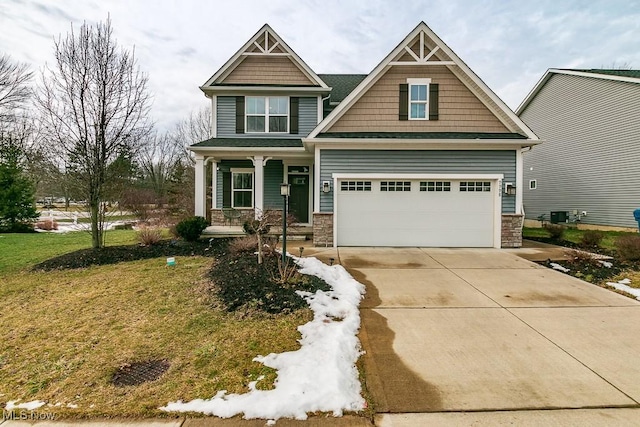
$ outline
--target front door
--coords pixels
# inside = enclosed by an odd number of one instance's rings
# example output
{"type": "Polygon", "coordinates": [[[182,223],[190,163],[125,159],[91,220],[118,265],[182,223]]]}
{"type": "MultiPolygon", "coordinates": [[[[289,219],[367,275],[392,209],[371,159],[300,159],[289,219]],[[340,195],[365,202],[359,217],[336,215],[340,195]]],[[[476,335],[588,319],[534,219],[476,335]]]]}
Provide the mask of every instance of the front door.
{"type": "Polygon", "coordinates": [[[296,219],[298,223],[309,223],[309,175],[301,175],[289,174],[288,181],[291,186],[289,205],[290,212],[296,219]]]}

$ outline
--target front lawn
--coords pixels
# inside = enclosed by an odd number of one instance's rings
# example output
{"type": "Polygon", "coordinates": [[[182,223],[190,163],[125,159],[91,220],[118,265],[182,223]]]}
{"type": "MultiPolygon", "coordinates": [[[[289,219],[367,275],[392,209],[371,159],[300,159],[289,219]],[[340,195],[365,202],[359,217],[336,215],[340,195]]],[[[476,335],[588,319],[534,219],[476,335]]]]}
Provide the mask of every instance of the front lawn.
{"type": "MultiPolygon", "coordinates": [[[[91,237],[86,233],[50,234],[0,234],[0,298],[3,304],[0,320],[0,328],[3,332],[0,349],[0,406],[8,401],[22,399],[18,403],[39,400],[49,403],[37,410],[56,413],[58,418],[99,416],[122,417],[172,416],[156,409],[172,401],[211,397],[218,391],[245,392],[247,383],[263,375],[267,377],[259,383],[266,388],[273,382],[275,371],[251,360],[257,355],[298,349],[300,335],[296,328],[310,319],[310,310],[304,309],[285,315],[258,315],[242,317],[215,307],[207,290],[206,272],[211,268],[212,258],[201,256],[178,256],[176,266],[168,268],[164,257],[69,270],[31,271],[32,266],[55,256],[88,247],[91,237]],[[131,364],[146,361],[167,361],[170,367],[158,380],[135,386],[118,387],[111,383],[115,373],[131,364]]],[[[109,231],[106,240],[109,246],[135,243],[135,233],[131,231],[109,231]]]]}

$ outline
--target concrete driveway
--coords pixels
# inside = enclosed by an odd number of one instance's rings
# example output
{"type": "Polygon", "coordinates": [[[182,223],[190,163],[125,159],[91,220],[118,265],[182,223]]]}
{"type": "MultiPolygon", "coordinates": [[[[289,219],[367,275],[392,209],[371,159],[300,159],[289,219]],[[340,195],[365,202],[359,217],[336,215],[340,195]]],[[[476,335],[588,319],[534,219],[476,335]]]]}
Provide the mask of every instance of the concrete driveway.
{"type": "Polygon", "coordinates": [[[494,249],[347,248],[339,248],[339,262],[368,288],[362,307],[361,341],[365,350],[366,384],[380,414],[376,423],[383,426],[504,424],[553,425],[554,421],[562,425],[639,425],[640,414],[640,303],[628,298],[527,261],[510,252],[494,249]]]}

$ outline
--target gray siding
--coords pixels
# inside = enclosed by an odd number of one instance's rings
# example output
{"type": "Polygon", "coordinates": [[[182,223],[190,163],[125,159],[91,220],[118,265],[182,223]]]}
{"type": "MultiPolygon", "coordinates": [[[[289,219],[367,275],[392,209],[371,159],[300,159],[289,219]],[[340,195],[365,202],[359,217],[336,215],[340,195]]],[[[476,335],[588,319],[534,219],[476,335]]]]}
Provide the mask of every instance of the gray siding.
{"type": "MultiPolygon", "coordinates": [[[[280,185],[283,181],[283,164],[281,160],[269,160],[264,169],[264,183],[265,187],[264,204],[264,208],[280,208],[282,204],[282,196],[280,196],[280,185]]],[[[217,208],[222,208],[223,198],[223,171],[227,171],[233,168],[254,168],[250,160],[222,160],[218,165],[216,188],[216,204],[217,208]]]]}
{"type": "Polygon", "coordinates": [[[235,134],[235,96],[219,96],[217,99],[216,117],[217,121],[217,137],[245,137],[249,138],[272,137],[285,137],[299,138],[307,136],[317,125],[317,98],[313,97],[299,97],[299,134],[235,134]]]}
{"type": "Polygon", "coordinates": [[[264,206],[267,210],[269,208],[282,209],[283,198],[280,194],[280,184],[284,182],[283,173],[283,164],[281,160],[271,160],[266,163],[264,174],[265,185],[264,194],[264,206]]]}
{"type": "MultiPolygon", "coordinates": [[[[321,166],[320,181],[332,180],[332,173],[430,173],[481,174],[504,174],[504,180],[508,182],[515,182],[515,151],[420,151],[406,150],[398,151],[376,150],[321,150],[320,155],[321,166]]],[[[320,212],[331,212],[333,208],[333,191],[326,193],[321,193],[320,200],[320,212]]],[[[502,213],[515,213],[515,196],[502,196],[502,213]]],[[[470,211],[470,220],[474,219],[470,211]]]]}
{"type": "Polygon", "coordinates": [[[582,223],[603,225],[637,227],[632,214],[633,210],[640,207],[640,84],[617,82],[592,78],[554,74],[527,107],[520,115],[525,122],[544,142],[524,154],[524,204],[527,218],[534,219],[541,214],[546,214],[548,220],[550,211],[587,211],[588,215],[582,218],[582,223]],[[529,190],[530,179],[537,179],[537,190],[529,190]]]}

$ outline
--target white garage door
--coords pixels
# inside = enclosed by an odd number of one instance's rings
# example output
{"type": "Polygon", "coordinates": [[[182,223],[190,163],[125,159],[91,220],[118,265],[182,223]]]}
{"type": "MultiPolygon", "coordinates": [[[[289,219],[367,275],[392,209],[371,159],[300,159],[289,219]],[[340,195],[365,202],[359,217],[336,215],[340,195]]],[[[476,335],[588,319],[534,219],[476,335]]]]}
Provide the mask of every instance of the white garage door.
{"type": "Polygon", "coordinates": [[[345,179],[338,181],[337,192],[337,246],[399,246],[450,247],[494,247],[495,203],[497,180],[468,180],[426,179],[422,180],[395,178],[377,180],[345,179]]]}

